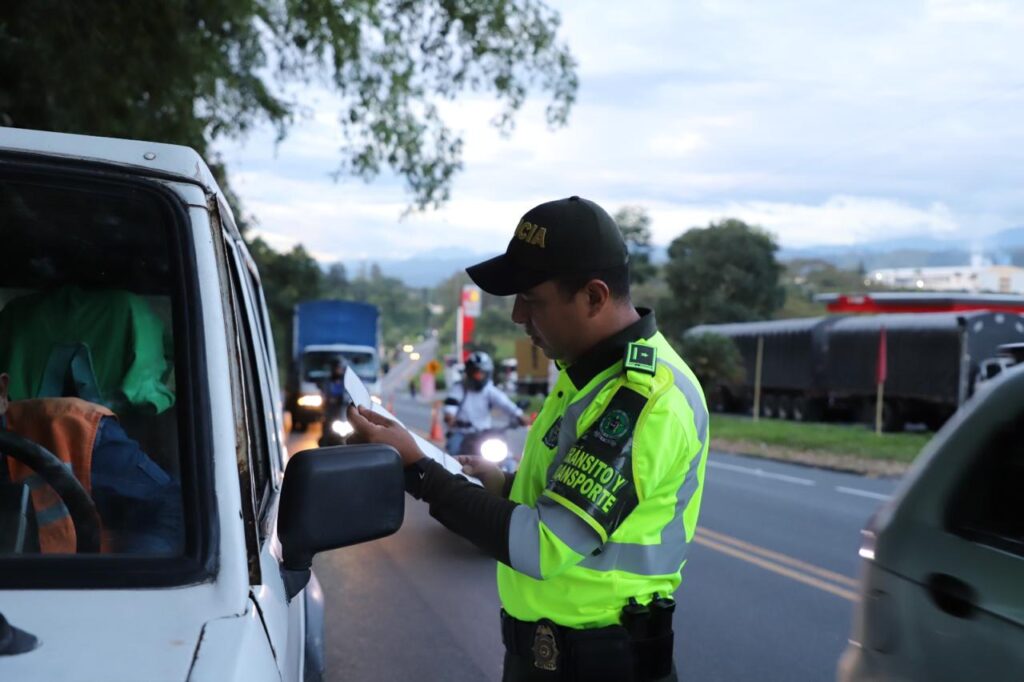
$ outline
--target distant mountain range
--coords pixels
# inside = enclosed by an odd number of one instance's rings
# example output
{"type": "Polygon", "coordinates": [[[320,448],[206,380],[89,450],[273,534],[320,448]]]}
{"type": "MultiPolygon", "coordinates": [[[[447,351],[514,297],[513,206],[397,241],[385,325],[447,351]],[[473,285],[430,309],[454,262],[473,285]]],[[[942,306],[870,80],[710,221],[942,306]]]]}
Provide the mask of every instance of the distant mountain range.
{"type": "MultiPolygon", "coordinates": [[[[973,254],[979,253],[996,263],[1024,265],[1024,226],[1006,230],[974,240],[961,238],[942,239],[931,235],[923,235],[844,246],[825,246],[781,249],[778,254],[779,260],[812,259],[824,260],[842,268],[854,269],[862,265],[867,270],[892,267],[918,267],[968,264],[973,254]]],[[[376,262],[384,275],[399,278],[411,287],[432,287],[464,268],[496,253],[483,253],[457,247],[444,247],[423,252],[411,258],[350,261],[343,261],[350,277],[356,276],[376,262]]],[[[667,261],[667,247],[654,245],[651,258],[658,264],[667,261]]]]}
{"type": "Polygon", "coordinates": [[[825,260],[843,268],[856,268],[861,265],[868,270],[883,268],[908,267],[947,266],[970,264],[973,255],[979,255],[994,263],[1024,265],[1024,226],[973,239],[958,238],[942,239],[928,234],[845,246],[828,246],[781,249],[778,255],[780,260],[787,261],[798,259],[818,259],[825,260]]]}
{"type": "Polygon", "coordinates": [[[368,269],[375,262],[380,268],[383,275],[400,279],[409,287],[433,287],[457,272],[488,257],[497,254],[480,253],[457,247],[443,247],[429,250],[407,259],[373,259],[353,261],[343,261],[349,277],[358,276],[363,269],[368,269]]]}

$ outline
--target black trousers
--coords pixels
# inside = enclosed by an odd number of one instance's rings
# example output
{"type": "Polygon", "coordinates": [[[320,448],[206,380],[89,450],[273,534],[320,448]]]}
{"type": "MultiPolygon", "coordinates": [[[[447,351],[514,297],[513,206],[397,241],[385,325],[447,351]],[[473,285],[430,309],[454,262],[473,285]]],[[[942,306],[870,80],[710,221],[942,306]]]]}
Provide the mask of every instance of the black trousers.
{"type": "MultiPolygon", "coordinates": [[[[561,673],[557,671],[553,672],[540,669],[535,666],[532,660],[511,654],[506,651],[504,659],[504,668],[502,682],[554,682],[563,680],[561,673]]],[[[654,682],[677,682],[678,679],[674,664],[673,669],[669,675],[654,682]]],[[[576,680],[572,682],[587,682],[584,680],[576,680]]]]}

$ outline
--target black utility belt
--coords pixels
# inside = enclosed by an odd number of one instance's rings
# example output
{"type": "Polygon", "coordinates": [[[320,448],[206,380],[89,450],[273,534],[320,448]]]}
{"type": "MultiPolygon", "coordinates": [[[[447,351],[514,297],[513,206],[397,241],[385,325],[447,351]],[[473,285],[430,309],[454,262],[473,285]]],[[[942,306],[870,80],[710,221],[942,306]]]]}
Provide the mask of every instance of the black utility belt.
{"type": "Polygon", "coordinates": [[[531,661],[536,668],[552,672],[552,678],[573,682],[649,682],[667,677],[672,671],[673,632],[671,626],[671,617],[667,619],[667,630],[661,632],[641,631],[618,625],[589,629],[577,629],[560,626],[547,620],[529,622],[516,619],[502,609],[501,620],[503,642],[509,654],[531,661]]]}

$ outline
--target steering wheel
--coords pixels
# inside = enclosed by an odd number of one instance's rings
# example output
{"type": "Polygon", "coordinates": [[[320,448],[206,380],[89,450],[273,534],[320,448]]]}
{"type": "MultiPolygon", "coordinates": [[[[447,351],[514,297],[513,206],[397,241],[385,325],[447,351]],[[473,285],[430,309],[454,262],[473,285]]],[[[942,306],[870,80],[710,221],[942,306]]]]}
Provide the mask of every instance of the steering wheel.
{"type": "Polygon", "coordinates": [[[56,456],[41,445],[8,431],[0,431],[0,453],[20,462],[35,472],[58,494],[68,511],[74,526],[76,537],[76,552],[80,554],[99,552],[101,547],[101,525],[99,515],[92,499],[67,466],[56,456]]]}

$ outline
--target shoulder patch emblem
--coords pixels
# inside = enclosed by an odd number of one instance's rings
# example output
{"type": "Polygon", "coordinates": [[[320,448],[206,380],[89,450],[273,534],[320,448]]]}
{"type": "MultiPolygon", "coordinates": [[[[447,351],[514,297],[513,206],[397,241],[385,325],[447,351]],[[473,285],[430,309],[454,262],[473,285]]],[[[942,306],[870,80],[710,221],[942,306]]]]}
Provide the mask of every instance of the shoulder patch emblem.
{"type": "Polygon", "coordinates": [[[599,423],[599,430],[601,435],[610,440],[616,441],[630,430],[630,420],[626,412],[620,409],[614,409],[603,415],[599,423]]]}
{"type": "Polygon", "coordinates": [[[627,344],[624,366],[627,371],[631,370],[653,375],[656,373],[657,361],[657,350],[652,346],[634,342],[627,344]]]}

